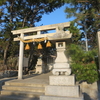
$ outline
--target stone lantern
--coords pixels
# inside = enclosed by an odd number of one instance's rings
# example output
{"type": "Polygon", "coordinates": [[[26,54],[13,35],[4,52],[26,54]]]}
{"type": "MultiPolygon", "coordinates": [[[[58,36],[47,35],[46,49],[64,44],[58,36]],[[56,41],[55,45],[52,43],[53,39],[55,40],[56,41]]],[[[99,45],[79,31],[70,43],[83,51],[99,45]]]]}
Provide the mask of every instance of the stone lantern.
{"type": "Polygon", "coordinates": [[[71,73],[71,71],[69,63],[68,64],[68,59],[65,54],[66,48],[66,42],[56,42],[57,56],[57,57],[55,61],[54,66],[52,71],[53,75],[70,75],[71,73]]]}

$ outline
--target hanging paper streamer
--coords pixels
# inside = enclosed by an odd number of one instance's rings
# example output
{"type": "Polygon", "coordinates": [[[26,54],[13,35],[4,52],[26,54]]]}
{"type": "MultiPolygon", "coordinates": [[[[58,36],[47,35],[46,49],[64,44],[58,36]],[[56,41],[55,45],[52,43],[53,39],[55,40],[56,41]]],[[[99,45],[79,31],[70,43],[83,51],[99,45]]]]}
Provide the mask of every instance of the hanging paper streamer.
{"type": "Polygon", "coordinates": [[[44,42],[45,44],[47,41],[47,37],[43,38],[45,39],[44,42]]]}
{"type": "Polygon", "coordinates": [[[29,44],[26,44],[25,49],[25,50],[29,50],[30,48],[29,44]]]}
{"type": "Polygon", "coordinates": [[[51,44],[49,40],[46,45],[46,47],[51,47],[51,44]]]}
{"type": "Polygon", "coordinates": [[[47,40],[45,40],[44,42],[45,44],[47,40]]]}
{"type": "Polygon", "coordinates": [[[38,49],[42,49],[42,46],[39,42],[38,47],[38,49]]]}
{"type": "Polygon", "coordinates": [[[35,45],[35,42],[33,42],[33,45],[35,45]]]}

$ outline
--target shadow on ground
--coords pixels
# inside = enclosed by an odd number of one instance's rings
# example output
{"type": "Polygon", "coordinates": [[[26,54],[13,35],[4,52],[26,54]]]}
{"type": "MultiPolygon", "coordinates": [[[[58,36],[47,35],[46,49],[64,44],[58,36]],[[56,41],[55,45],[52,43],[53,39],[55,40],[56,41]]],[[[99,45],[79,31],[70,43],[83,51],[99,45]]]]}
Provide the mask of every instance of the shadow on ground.
{"type": "Polygon", "coordinates": [[[93,100],[87,93],[83,93],[84,97],[84,100],[93,100]]]}
{"type": "Polygon", "coordinates": [[[17,96],[13,94],[12,95],[6,96],[7,95],[1,96],[0,95],[0,100],[39,100],[39,97],[31,97],[21,96],[17,96]]]}

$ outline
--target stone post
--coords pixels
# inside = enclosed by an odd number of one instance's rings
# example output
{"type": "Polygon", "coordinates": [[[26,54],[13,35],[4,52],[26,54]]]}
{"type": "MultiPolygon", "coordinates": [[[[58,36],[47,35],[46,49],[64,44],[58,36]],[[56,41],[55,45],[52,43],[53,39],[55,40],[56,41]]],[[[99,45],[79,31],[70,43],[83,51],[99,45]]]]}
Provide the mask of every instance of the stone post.
{"type": "Polygon", "coordinates": [[[36,73],[35,71],[36,74],[40,74],[44,72],[43,66],[42,55],[40,55],[37,61],[36,68],[35,66],[36,69],[36,73]]]}
{"type": "MultiPolygon", "coordinates": [[[[21,40],[20,42],[19,55],[19,60],[18,73],[18,79],[22,79],[23,73],[23,61],[24,49],[24,44],[21,40]]],[[[20,38],[24,39],[22,38],[24,38],[24,34],[22,32],[20,38]]]]}
{"type": "Polygon", "coordinates": [[[98,54],[99,66],[99,72],[100,70],[100,30],[97,34],[98,44],[98,54]]]}

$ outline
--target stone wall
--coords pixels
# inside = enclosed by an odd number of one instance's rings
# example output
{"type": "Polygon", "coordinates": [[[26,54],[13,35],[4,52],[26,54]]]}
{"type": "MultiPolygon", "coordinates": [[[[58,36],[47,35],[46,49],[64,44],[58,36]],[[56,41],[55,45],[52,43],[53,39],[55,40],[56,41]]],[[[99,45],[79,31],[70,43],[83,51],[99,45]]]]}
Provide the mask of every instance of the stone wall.
{"type": "Polygon", "coordinates": [[[84,95],[84,100],[100,100],[100,82],[96,82],[92,84],[88,84],[85,82],[82,83],[78,85],[80,85],[80,88],[82,92],[84,95]]]}
{"type": "Polygon", "coordinates": [[[0,79],[3,78],[16,76],[18,75],[18,71],[4,70],[6,71],[1,71],[0,74],[0,79]]]}
{"type": "Polygon", "coordinates": [[[18,71],[11,71],[7,70],[5,71],[1,71],[0,74],[0,91],[2,89],[2,85],[3,85],[5,81],[12,80],[14,78],[8,78],[10,77],[17,76],[18,75],[18,71]]]}

